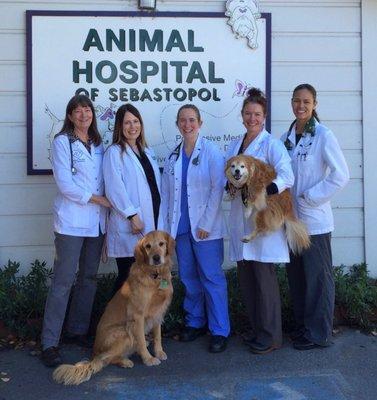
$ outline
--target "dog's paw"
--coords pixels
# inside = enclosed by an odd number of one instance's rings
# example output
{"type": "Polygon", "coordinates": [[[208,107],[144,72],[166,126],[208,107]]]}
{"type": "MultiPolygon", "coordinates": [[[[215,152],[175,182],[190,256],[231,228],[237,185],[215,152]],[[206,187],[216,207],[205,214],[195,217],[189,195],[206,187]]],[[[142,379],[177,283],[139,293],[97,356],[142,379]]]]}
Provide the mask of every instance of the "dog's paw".
{"type": "Polygon", "coordinates": [[[151,358],[148,358],[144,360],[143,361],[145,365],[150,366],[156,366],[160,364],[161,362],[158,358],[154,357],[149,357],[151,358]]]}
{"type": "Polygon", "coordinates": [[[126,358],[124,358],[118,365],[123,368],[131,368],[135,365],[134,364],[130,359],[126,358]]]}
{"type": "Polygon", "coordinates": [[[167,355],[164,351],[160,350],[161,351],[156,351],[155,355],[158,359],[162,361],[167,360],[167,355]]]}
{"type": "Polygon", "coordinates": [[[247,219],[251,217],[253,210],[253,208],[251,207],[247,207],[244,212],[244,218],[247,219]]]}

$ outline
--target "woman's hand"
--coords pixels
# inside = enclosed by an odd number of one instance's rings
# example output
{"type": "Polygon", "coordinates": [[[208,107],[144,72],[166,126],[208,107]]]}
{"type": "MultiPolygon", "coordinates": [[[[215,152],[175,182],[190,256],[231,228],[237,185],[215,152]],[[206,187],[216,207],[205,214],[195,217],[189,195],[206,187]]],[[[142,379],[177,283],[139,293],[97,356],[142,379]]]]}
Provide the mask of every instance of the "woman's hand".
{"type": "Polygon", "coordinates": [[[197,231],[197,234],[198,238],[202,240],[208,238],[209,234],[210,233],[204,230],[199,228],[197,231]]]}
{"type": "Polygon", "coordinates": [[[135,214],[130,220],[131,227],[132,231],[133,234],[137,234],[142,233],[143,229],[144,229],[144,225],[138,214],[135,214]]]}
{"type": "Polygon", "coordinates": [[[111,208],[112,207],[111,204],[108,199],[104,196],[95,195],[93,194],[89,200],[89,202],[100,205],[107,208],[111,208]]]}

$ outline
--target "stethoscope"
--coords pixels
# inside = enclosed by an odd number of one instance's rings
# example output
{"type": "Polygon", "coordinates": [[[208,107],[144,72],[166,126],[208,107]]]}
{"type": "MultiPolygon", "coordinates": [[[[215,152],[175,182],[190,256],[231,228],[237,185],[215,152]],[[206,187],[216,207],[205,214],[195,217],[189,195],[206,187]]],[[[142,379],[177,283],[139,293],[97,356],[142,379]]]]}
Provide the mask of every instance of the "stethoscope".
{"type": "Polygon", "coordinates": [[[72,175],[76,175],[77,174],[77,170],[74,165],[73,160],[73,155],[72,144],[73,140],[71,139],[70,134],[67,134],[63,132],[62,132],[55,135],[55,138],[61,135],[66,135],[69,143],[70,155],[70,168],[72,175]]]}
{"type": "MultiPolygon", "coordinates": [[[[175,163],[179,158],[180,153],[182,144],[183,144],[183,141],[181,141],[169,156],[167,160],[171,161],[173,156],[174,157],[176,158],[172,161],[175,163]]],[[[192,160],[192,164],[195,166],[198,166],[200,162],[199,155],[199,154],[192,160]]],[[[170,172],[173,176],[174,172],[174,168],[175,167],[171,166],[171,170],[170,172]]],[[[200,151],[200,148],[197,150],[200,151]]]]}
{"type": "Polygon", "coordinates": [[[77,170],[74,165],[73,160],[73,155],[72,144],[72,140],[68,137],[69,144],[70,150],[70,167],[72,175],[76,175],[77,174],[77,170]]]}
{"type": "MultiPolygon", "coordinates": [[[[299,146],[299,150],[297,154],[297,159],[301,161],[306,161],[308,156],[308,153],[313,142],[310,140],[310,142],[308,143],[300,143],[299,146]]],[[[287,150],[292,150],[293,148],[292,142],[288,139],[294,126],[296,122],[297,121],[293,121],[289,128],[286,141],[284,143],[287,150]]],[[[310,139],[312,139],[315,136],[315,132],[310,132],[310,139]]]]}

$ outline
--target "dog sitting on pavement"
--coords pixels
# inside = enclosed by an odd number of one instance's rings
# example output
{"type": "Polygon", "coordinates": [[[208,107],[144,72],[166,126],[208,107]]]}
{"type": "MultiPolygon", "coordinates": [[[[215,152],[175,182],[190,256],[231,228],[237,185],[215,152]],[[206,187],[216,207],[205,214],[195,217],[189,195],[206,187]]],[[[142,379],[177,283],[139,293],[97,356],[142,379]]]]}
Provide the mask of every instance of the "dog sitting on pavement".
{"type": "Polygon", "coordinates": [[[176,242],[167,232],[155,231],[149,233],[138,242],[135,248],[135,263],[132,265],[128,279],[109,302],[98,324],[92,357],[91,361],[83,361],[73,365],[63,364],[54,371],[53,377],[56,382],[68,385],[77,385],[90,379],[92,375],[98,372],[109,364],[114,364],[124,368],[133,368],[133,363],[128,357],[137,352],[141,357],[145,365],[150,366],[158,365],[168,358],[162,347],[161,338],[161,324],[172,298],[173,290],[171,279],[172,256],[176,242]],[[151,330],[153,337],[154,356],[151,355],[148,349],[145,337],[151,330]]]}

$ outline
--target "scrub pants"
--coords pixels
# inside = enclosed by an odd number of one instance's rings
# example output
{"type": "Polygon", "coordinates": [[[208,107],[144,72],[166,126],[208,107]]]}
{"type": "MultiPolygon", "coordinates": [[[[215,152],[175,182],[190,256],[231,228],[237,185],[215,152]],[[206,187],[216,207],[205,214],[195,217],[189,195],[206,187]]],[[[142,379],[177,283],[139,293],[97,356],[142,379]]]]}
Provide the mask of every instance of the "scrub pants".
{"type": "Polygon", "coordinates": [[[263,345],[278,348],[282,345],[282,334],[281,305],[279,287],[274,264],[248,260],[237,261],[237,271],[241,294],[243,299],[251,328],[251,336],[250,338],[263,345]]]}
{"type": "Polygon", "coordinates": [[[332,262],[331,241],[331,233],[311,235],[311,246],[299,256],[291,255],[291,260],[287,267],[287,273],[292,300],[296,325],[296,330],[294,334],[295,337],[302,335],[307,339],[321,346],[327,346],[331,344],[330,340],[332,335],[335,295],[335,287],[332,262]]]}
{"type": "Polygon", "coordinates": [[[49,347],[58,345],[71,289],[74,282],[75,284],[69,311],[67,325],[67,331],[73,334],[83,335],[87,333],[89,327],[92,307],[97,286],[96,281],[96,276],[99,265],[104,237],[101,233],[99,237],[79,237],[60,234],[55,232],[55,255],[53,277],[46,302],[42,334],[42,344],[43,350],[49,347]],[[78,265],[78,274],[76,275],[78,265]]]}
{"type": "Polygon", "coordinates": [[[180,235],[176,237],[176,250],[179,268],[180,277],[186,289],[184,303],[184,308],[186,312],[186,326],[197,328],[205,327],[208,318],[208,327],[212,335],[220,335],[226,337],[230,334],[230,327],[228,311],[227,283],[222,269],[223,255],[223,239],[203,241],[196,241],[190,233],[180,235]]]}

